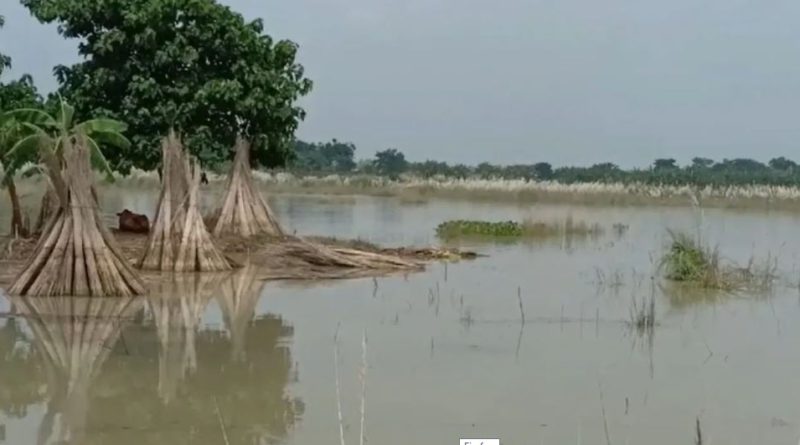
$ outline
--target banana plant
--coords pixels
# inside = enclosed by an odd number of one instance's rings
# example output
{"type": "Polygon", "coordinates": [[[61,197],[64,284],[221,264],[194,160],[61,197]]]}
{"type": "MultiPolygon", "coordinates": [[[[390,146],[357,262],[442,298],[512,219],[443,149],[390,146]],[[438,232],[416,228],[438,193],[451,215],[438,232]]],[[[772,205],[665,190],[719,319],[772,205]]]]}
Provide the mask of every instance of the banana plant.
{"type": "Polygon", "coordinates": [[[11,234],[15,235],[28,236],[27,228],[23,226],[22,211],[14,179],[16,172],[30,159],[11,157],[9,154],[10,149],[19,138],[22,137],[21,129],[18,122],[4,115],[0,115],[0,165],[4,171],[0,179],[0,185],[7,190],[10,200],[12,208],[11,229],[11,234]]]}
{"type": "Polygon", "coordinates": [[[6,154],[6,158],[25,158],[38,155],[51,168],[59,168],[63,160],[63,150],[66,142],[74,142],[81,134],[89,146],[93,168],[104,173],[109,181],[113,181],[113,173],[100,148],[101,144],[127,150],[132,143],[122,134],[127,128],[127,124],[116,120],[101,118],[88,120],[78,123],[74,122],[75,109],[59,96],[59,108],[54,116],[42,110],[30,108],[13,110],[5,113],[0,119],[12,119],[18,122],[25,134],[10,149],[6,154]]]}

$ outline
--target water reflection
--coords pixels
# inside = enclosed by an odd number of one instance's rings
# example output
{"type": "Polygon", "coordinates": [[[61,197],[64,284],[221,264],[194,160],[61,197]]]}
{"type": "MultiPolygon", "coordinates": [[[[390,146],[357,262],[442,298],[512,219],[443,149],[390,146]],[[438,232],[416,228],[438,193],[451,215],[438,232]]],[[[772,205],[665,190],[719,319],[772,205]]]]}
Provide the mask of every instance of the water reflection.
{"type": "Polygon", "coordinates": [[[213,294],[219,287],[225,275],[215,274],[190,275],[184,276],[166,276],[164,280],[156,286],[147,299],[148,314],[156,328],[159,344],[158,371],[158,393],[165,404],[169,404],[175,397],[179,384],[197,369],[196,335],[201,323],[204,311],[213,294]]]}
{"type": "Polygon", "coordinates": [[[8,424],[9,433],[36,444],[177,443],[224,444],[223,429],[230,443],[264,444],[282,442],[303,413],[303,403],[289,394],[287,386],[296,375],[288,343],[294,332],[280,317],[254,314],[263,288],[247,267],[232,275],[189,276],[160,283],[150,297],[137,299],[11,298],[18,314],[0,328],[0,358],[4,376],[0,386],[0,408],[8,418],[29,420],[8,424]],[[204,321],[215,316],[215,300],[219,305],[224,323],[224,330],[204,321]],[[34,423],[37,431],[26,431],[34,423]]]}
{"type": "Polygon", "coordinates": [[[123,326],[137,310],[139,301],[132,298],[104,299],[58,297],[60,298],[16,298],[12,300],[21,316],[26,318],[28,326],[33,334],[33,345],[45,371],[47,386],[46,411],[40,422],[37,437],[37,444],[58,443],[85,443],[90,388],[120,335],[123,326]]]}
{"type": "MultiPolygon", "coordinates": [[[[689,283],[666,281],[660,288],[669,303],[671,309],[681,311],[691,309],[696,306],[711,305],[715,305],[724,301],[736,298],[738,294],[734,292],[717,289],[705,289],[689,283]]],[[[755,298],[759,295],[751,295],[755,298]]]]}
{"type": "MultiPolygon", "coordinates": [[[[2,385],[0,385],[0,412],[11,418],[24,418],[28,413],[28,407],[43,400],[43,396],[39,390],[43,377],[43,371],[29,343],[29,336],[24,332],[22,324],[15,318],[10,318],[0,328],[0,361],[2,372],[2,385]]],[[[12,306],[12,313],[16,312],[16,308],[12,306]]]]}
{"type": "Polygon", "coordinates": [[[221,291],[218,295],[218,303],[221,309],[225,326],[230,336],[232,344],[231,354],[234,359],[242,361],[247,359],[245,347],[247,330],[254,319],[256,307],[265,285],[263,281],[256,280],[256,272],[255,268],[247,266],[237,272],[223,284],[221,291]]]}

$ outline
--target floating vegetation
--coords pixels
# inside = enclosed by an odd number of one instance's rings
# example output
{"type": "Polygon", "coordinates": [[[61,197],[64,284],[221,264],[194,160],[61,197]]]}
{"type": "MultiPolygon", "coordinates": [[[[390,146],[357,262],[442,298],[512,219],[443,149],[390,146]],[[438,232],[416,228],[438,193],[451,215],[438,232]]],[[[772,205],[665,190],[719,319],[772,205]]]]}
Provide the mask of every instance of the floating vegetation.
{"type": "Polygon", "coordinates": [[[523,226],[517,222],[511,221],[494,222],[471,220],[452,220],[441,223],[436,229],[437,235],[442,238],[456,238],[466,236],[495,237],[520,237],[524,235],[523,226]]]}
{"type": "Polygon", "coordinates": [[[662,258],[662,266],[666,268],[666,278],[678,282],[690,283],[702,288],[732,291],[737,290],[746,290],[758,292],[770,291],[777,276],[777,260],[769,255],[766,260],[761,261],[751,258],[745,267],[723,263],[718,249],[704,245],[699,237],[693,237],[685,233],[669,231],[671,240],[667,251],[662,258]]]}
{"type": "Polygon", "coordinates": [[[576,222],[569,216],[562,222],[550,222],[526,220],[521,223],[513,221],[506,221],[494,222],[474,220],[452,220],[441,223],[436,230],[437,236],[444,239],[452,239],[466,237],[506,238],[546,238],[570,236],[599,236],[604,230],[597,224],[588,224],[584,222],[576,222]]]}

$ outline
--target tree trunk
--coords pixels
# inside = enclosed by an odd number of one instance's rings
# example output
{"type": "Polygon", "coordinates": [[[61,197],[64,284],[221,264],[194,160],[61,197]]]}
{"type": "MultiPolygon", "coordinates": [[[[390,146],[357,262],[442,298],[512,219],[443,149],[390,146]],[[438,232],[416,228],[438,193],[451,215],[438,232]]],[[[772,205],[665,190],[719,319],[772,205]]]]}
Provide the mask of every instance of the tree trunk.
{"type": "Polygon", "coordinates": [[[11,235],[14,236],[18,235],[24,237],[28,236],[27,229],[23,224],[23,220],[21,207],[15,183],[12,177],[7,177],[6,180],[8,193],[10,198],[12,209],[11,231],[11,235]]]}

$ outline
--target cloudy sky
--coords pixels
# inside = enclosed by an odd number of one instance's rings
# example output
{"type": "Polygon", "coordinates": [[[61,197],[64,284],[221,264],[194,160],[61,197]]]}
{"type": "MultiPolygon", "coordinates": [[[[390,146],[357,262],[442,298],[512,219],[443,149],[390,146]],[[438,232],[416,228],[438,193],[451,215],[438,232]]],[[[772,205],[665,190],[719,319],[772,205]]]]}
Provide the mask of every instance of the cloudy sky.
{"type": "MultiPolygon", "coordinates": [[[[315,83],[315,90],[304,102],[309,114],[298,135],[312,141],[336,138],[355,142],[362,158],[387,147],[398,147],[412,160],[434,159],[474,163],[486,160],[499,163],[548,161],[558,165],[612,161],[624,166],[645,166],[657,157],[674,157],[685,163],[695,155],[716,158],[751,157],[763,160],[782,155],[800,159],[800,4],[795,0],[241,0],[222,1],[250,18],[262,17],[273,37],[292,39],[300,44],[300,60],[315,83]]],[[[53,90],[52,65],[77,61],[76,43],[62,40],[53,27],[40,25],[14,0],[1,0],[0,15],[5,15],[8,24],[0,34],[0,50],[14,57],[15,75],[29,71],[44,90],[53,90]]]]}

